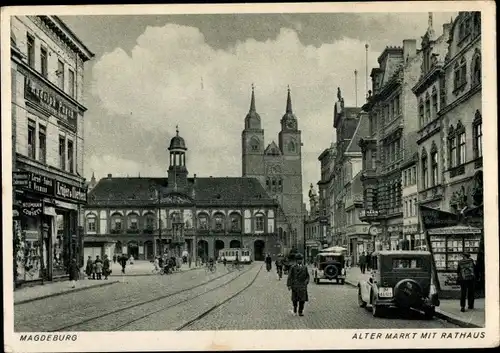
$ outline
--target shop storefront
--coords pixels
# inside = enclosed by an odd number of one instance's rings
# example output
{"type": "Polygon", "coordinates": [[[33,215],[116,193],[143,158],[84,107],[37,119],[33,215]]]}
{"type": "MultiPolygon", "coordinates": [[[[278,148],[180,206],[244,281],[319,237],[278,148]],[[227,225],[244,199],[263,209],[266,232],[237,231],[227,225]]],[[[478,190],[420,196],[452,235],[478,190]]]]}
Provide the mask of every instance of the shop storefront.
{"type": "MultiPolygon", "coordinates": [[[[79,205],[86,202],[86,191],[82,188],[71,185],[51,177],[34,172],[24,171],[13,172],[13,186],[15,192],[13,226],[14,237],[15,267],[17,271],[15,275],[15,282],[19,284],[27,281],[46,280],[50,281],[67,275],[69,263],[72,258],[76,258],[82,264],[78,227],[78,215],[79,205]]],[[[47,173],[43,171],[39,173],[47,173]]]]}

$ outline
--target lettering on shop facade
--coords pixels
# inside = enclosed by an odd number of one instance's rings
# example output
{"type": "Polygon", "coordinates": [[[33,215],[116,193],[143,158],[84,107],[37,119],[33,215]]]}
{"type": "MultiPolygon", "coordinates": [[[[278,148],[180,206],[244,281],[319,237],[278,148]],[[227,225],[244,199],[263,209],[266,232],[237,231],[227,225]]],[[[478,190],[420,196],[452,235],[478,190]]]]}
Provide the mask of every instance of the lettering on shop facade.
{"type": "Polygon", "coordinates": [[[40,215],[43,211],[43,207],[42,202],[22,202],[21,207],[21,212],[25,215],[32,217],[36,217],[40,215]]]}
{"type": "Polygon", "coordinates": [[[26,172],[13,172],[13,187],[16,187],[22,190],[32,191],[37,193],[70,201],[74,201],[86,203],[87,201],[87,190],[83,188],[71,185],[31,172],[26,172]]]}
{"type": "Polygon", "coordinates": [[[66,102],[55,92],[39,80],[28,75],[25,79],[25,99],[35,103],[40,106],[50,111],[55,116],[62,120],[70,128],[75,132],[77,128],[77,110],[75,106],[68,102],[66,102]]]}
{"type": "Polygon", "coordinates": [[[63,198],[78,201],[86,202],[87,200],[87,195],[85,190],[81,188],[74,186],[58,181],[56,181],[56,184],[55,195],[60,197],[63,198]]]}

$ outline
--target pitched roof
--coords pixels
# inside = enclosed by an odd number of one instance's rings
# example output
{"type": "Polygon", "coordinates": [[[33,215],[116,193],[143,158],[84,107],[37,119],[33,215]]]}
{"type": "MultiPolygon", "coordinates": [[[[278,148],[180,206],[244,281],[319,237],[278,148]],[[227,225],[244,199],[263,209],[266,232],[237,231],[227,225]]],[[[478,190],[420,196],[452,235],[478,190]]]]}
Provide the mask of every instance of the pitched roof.
{"type": "MultiPolygon", "coordinates": [[[[269,196],[258,180],[254,178],[239,177],[203,178],[188,178],[188,185],[185,190],[178,190],[177,194],[184,194],[199,207],[219,205],[224,206],[240,206],[253,205],[272,206],[278,203],[269,196]]],[[[118,177],[102,178],[89,193],[88,206],[152,206],[157,204],[157,197],[154,190],[159,190],[163,198],[169,191],[168,178],[118,177]]]]}

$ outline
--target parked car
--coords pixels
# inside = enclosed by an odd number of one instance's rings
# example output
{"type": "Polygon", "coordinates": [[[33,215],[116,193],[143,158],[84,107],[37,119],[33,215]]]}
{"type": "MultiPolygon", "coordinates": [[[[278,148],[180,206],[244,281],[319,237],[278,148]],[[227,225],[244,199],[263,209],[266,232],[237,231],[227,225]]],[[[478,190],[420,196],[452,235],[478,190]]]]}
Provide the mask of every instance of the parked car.
{"type": "Polygon", "coordinates": [[[346,274],[345,263],[345,256],[344,252],[340,251],[337,252],[330,251],[326,252],[321,252],[317,254],[313,270],[313,276],[315,284],[319,284],[321,280],[326,280],[331,281],[336,280],[336,284],[337,283],[344,285],[345,281],[346,274]]]}
{"type": "Polygon", "coordinates": [[[432,280],[432,254],[427,251],[379,251],[372,254],[373,266],[369,279],[360,281],[358,285],[358,305],[363,308],[371,307],[373,316],[378,317],[383,315],[385,309],[394,308],[405,310],[417,310],[423,312],[427,319],[433,318],[436,308],[439,304],[438,294],[432,280]]]}

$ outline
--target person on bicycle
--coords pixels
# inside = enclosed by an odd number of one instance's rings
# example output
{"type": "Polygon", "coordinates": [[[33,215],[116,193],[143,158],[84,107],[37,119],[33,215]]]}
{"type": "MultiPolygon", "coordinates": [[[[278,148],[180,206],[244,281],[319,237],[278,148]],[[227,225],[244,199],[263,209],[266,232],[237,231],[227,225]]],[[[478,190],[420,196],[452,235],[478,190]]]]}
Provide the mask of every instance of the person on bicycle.
{"type": "Polygon", "coordinates": [[[235,267],[238,267],[239,263],[239,258],[237,252],[235,258],[235,259],[233,263],[234,268],[235,267]]]}
{"type": "Polygon", "coordinates": [[[224,267],[226,267],[227,263],[227,258],[226,260],[225,255],[222,260],[224,267]]]}
{"type": "Polygon", "coordinates": [[[213,269],[214,267],[214,260],[211,256],[208,262],[208,265],[209,269],[213,269]]]}

